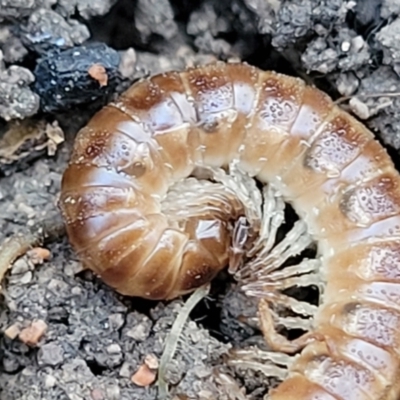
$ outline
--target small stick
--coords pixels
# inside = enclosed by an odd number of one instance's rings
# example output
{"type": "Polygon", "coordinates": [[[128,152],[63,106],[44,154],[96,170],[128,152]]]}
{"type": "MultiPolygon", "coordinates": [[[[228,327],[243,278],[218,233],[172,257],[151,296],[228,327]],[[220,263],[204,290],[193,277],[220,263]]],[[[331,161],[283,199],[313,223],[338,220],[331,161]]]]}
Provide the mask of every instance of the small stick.
{"type": "Polygon", "coordinates": [[[6,272],[12,265],[16,259],[23,255],[29,250],[34,247],[43,245],[46,242],[50,242],[62,237],[65,233],[65,228],[64,223],[60,215],[57,214],[43,220],[37,224],[26,234],[20,233],[14,235],[6,239],[0,247],[0,289],[1,287],[1,283],[6,272]]]}
{"type": "Polygon", "coordinates": [[[334,101],[332,102],[337,105],[351,99],[354,97],[365,98],[369,98],[390,97],[398,97],[400,96],[400,92],[396,91],[397,92],[388,92],[368,93],[364,93],[356,94],[345,96],[343,96],[334,101]]]}

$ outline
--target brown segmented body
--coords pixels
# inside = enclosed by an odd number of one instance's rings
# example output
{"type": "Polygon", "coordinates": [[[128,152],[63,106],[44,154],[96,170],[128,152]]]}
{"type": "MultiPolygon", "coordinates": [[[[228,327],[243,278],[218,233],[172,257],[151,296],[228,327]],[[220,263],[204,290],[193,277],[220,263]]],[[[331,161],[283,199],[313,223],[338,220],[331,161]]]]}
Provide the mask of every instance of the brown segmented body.
{"type": "Polygon", "coordinates": [[[191,174],[196,166],[224,167],[234,159],[238,159],[240,168],[263,183],[268,182],[278,189],[304,220],[316,241],[323,261],[321,274],[325,283],[323,300],[314,318],[314,331],[319,339],[307,344],[291,367],[287,379],[271,392],[271,400],[396,400],[400,393],[400,272],[400,178],[389,157],[368,129],[335,105],[326,95],[297,79],[272,72],[264,72],[245,64],[218,64],[159,75],[135,84],[116,102],[102,109],[78,134],[70,164],[63,177],[60,205],[66,222],[70,241],[86,265],[100,275],[104,281],[123,294],[158,299],[171,298],[190,291],[209,280],[228,263],[232,255],[230,235],[236,219],[244,215],[243,209],[232,193],[217,186],[204,186],[188,206],[184,200],[180,215],[163,212],[162,203],[170,187],[191,174]]]}

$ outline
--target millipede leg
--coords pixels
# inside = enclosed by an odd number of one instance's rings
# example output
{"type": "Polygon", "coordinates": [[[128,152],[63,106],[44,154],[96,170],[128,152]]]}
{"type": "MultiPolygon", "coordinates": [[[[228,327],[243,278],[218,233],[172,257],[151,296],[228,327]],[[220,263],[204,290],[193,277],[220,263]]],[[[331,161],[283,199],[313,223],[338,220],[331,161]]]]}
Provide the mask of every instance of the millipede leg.
{"type": "Polygon", "coordinates": [[[296,353],[303,349],[306,345],[317,338],[316,334],[313,332],[307,332],[298,338],[293,340],[289,340],[285,337],[277,332],[275,326],[270,308],[267,301],[261,299],[259,305],[259,313],[260,327],[267,343],[271,348],[272,350],[289,354],[296,353]]]}

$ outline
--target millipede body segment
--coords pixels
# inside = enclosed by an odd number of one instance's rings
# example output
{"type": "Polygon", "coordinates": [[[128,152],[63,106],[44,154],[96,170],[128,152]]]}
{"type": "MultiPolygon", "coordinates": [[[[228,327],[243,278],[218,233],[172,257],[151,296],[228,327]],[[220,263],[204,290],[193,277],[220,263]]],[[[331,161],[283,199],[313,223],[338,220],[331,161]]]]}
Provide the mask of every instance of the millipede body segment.
{"type": "Polygon", "coordinates": [[[246,64],[220,62],[212,65],[158,75],[136,83],[116,101],[103,108],[78,134],[70,163],[63,177],[60,204],[70,241],[86,266],[95,271],[108,284],[123,294],[154,299],[169,299],[188,292],[210,280],[229,263],[232,256],[232,233],[240,231],[235,224],[246,212],[234,193],[215,183],[191,181],[188,177],[201,167],[227,167],[234,159],[243,171],[264,184],[270,184],[278,190],[306,223],[317,244],[322,263],[320,273],[325,289],[313,325],[314,340],[307,343],[290,368],[287,379],[269,394],[271,400],[395,400],[400,394],[400,183],[400,177],[390,158],[368,129],[334,104],[328,96],[299,79],[257,69],[246,64]],[[185,179],[190,183],[186,193],[175,192],[175,199],[181,206],[172,212],[166,205],[170,188],[185,179]]]}

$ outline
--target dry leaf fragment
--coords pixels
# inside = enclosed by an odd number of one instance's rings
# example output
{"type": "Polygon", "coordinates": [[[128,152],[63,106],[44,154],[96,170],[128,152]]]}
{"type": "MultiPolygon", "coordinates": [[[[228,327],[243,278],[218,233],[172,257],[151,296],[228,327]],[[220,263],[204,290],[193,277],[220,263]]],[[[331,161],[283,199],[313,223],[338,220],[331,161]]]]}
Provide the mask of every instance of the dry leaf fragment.
{"type": "Polygon", "coordinates": [[[50,156],[54,156],[56,153],[57,148],[60,144],[64,142],[65,138],[64,133],[60,127],[57,121],[56,120],[51,124],[47,123],[46,128],[46,134],[48,139],[47,146],[47,154],[50,156]]]}
{"type": "Polygon", "coordinates": [[[53,156],[56,152],[57,148],[64,140],[64,133],[56,120],[51,124],[43,120],[27,119],[22,121],[13,121],[8,124],[5,132],[0,138],[0,165],[8,165],[22,160],[31,158],[34,154],[42,152],[46,148],[48,156],[53,156]]]}

